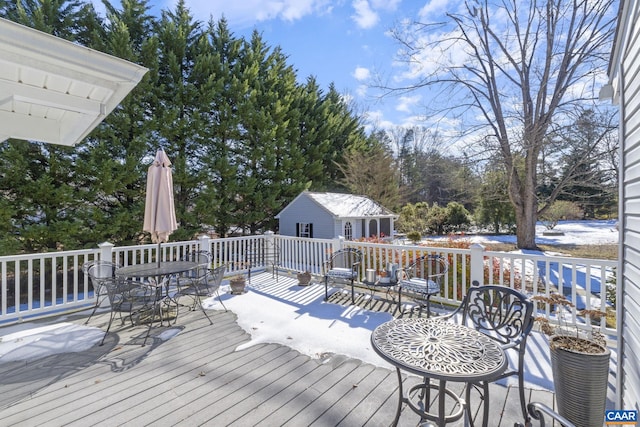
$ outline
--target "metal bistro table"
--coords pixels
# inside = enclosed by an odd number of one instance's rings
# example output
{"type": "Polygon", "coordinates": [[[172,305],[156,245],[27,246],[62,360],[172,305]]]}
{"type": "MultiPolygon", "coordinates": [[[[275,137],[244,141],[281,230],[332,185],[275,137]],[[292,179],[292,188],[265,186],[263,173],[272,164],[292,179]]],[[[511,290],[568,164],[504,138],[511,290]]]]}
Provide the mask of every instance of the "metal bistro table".
{"type": "MultiPolygon", "coordinates": [[[[162,282],[161,278],[175,274],[183,273],[195,269],[200,265],[196,262],[188,261],[168,261],[157,263],[157,262],[137,264],[119,268],[115,271],[116,277],[137,278],[154,277],[158,286],[160,286],[162,282]]],[[[169,295],[169,283],[167,282],[165,293],[165,297],[171,299],[169,295]]],[[[176,305],[177,308],[177,302],[173,301],[176,305]]]]}
{"type": "MultiPolygon", "coordinates": [[[[435,421],[440,426],[460,419],[468,410],[471,383],[482,381],[491,381],[505,371],[508,365],[508,359],[498,343],[486,335],[466,326],[434,318],[429,319],[417,318],[404,319],[400,318],[379,325],[372,333],[371,339],[373,347],[377,354],[396,367],[399,386],[398,404],[393,426],[398,424],[403,402],[424,420],[435,421]],[[423,377],[425,382],[413,386],[405,397],[403,390],[401,370],[423,377]],[[467,383],[466,392],[466,401],[461,399],[451,390],[446,387],[446,381],[467,383]],[[430,413],[430,389],[438,390],[438,414],[430,413]],[[448,397],[459,408],[450,415],[445,415],[445,403],[448,397]],[[416,403],[410,397],[418,390],[422,391],[424,399],[416,403]],[[431,384],[430,379],[439,380],[438,384],[431,384]],[[422,405],[424,409],[419,408],[418,404],[422,405]]],[[[483,425],[486,426],[489,411],[488,386],[485,384],[484,415],[483,425]]],[[[466,420],[471,423],[470,414],[466,420]]]]}

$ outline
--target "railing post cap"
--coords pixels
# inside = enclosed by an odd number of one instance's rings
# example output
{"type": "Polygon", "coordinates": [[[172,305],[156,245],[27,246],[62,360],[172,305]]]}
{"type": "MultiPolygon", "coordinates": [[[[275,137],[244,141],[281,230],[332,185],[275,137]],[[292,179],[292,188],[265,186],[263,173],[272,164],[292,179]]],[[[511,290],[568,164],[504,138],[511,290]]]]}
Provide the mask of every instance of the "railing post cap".
{"type": "Polygon", "coordinates": [[[471,249],[479,249],[484,250],[485,248],[485,246],[479,243],[472,243],[470,246],[471,249]]]}
{"type": "Polygon", "coordinates": [[[272,232],[274,231],[268,230],[264,232],[265,235],[270,236],[274,235],[276,233],[272,232]]]}
{"type": "Polygon", "coordinates": [[[205,239],[209,239],[209,236],[206,234],[202,234],[198,236],[198,239],[201,240],[205,239]]]}
{"type": "Polygon", "coordinates": [[[103,248],[109,248],[109,247],[113,248],[115,245],[112,243],[108,242],[105,242],[98,244],[98,247],[103,248]]]}

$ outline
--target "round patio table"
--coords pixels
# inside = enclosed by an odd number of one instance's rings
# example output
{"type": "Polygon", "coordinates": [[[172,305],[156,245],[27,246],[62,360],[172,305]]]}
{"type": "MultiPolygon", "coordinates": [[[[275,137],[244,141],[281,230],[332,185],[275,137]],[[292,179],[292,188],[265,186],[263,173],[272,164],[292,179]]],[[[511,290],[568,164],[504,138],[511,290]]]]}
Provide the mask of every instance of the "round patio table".
{"type": "Polygon", "coordinates": [[[505,353],[497,342],[488,336],[466,326],[434,318],[400,318],[379,325],[372,333],[371,340],[374,351],[386,361],[396,367],[399,386],[398,404],[393,426],[398,424],[403,403],[407,404],[423,420],[435,421],[440,426],[460,419],[469,409],[470,384],[483,382],[484,394],[484,424],[486,427],[489,410],[488,382],[498,377],[506,370],[508,363],[505,353]],[[424,382],[414,386],[404,395],[401,371],[405,371],[424,378],[424,382]],[[446,387],[446,381],[466,383],[466,400],[460,399],[456,393],[446,387]],[[438,390],[438,413],[430,412],[430,389],[438,390]],[[454,403],[456,411],[446,416],[445,409],[447,397],[454,403]],[[416,403],[410,398],[420,390],[423,397],[421,401],[416,403]],[[431,384],[431,379],[438,380],[437,384],[431,384]]]}
{"type": "Polygon", "coordinates": [[[198,267],[198,263],[189,261],[168,261],[159,263],[154,262],[131,265],[124,267],[118,268],[115,273],[117,276],[134,278],[151,277],[159,277],[186,272],[194,269],[198,267]]]}

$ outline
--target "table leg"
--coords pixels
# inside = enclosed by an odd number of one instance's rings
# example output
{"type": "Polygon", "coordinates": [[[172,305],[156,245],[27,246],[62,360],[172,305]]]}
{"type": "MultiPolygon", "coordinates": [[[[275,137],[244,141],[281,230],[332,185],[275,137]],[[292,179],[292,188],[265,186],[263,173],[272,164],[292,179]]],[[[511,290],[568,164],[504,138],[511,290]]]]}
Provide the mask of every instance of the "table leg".
{"type": "Polygon", "coordinates": [[[446,392],[445,394],[446,386],[446,380],[439,380],[439,393],[438,400],[439,398],[438,405],[439,406],[438,413],[438,426],[445,426],[445,404],[446,392]]]}
{"type": "Polygon", "coordinates": [[[396,427],[398,424],[401,412],[403,401],[404,403],[403,385],[401,373],[400,368],[396,367],[398,382],[398,403],[396,413],[394,420],[392,424],[393,427],[396,427]]]}

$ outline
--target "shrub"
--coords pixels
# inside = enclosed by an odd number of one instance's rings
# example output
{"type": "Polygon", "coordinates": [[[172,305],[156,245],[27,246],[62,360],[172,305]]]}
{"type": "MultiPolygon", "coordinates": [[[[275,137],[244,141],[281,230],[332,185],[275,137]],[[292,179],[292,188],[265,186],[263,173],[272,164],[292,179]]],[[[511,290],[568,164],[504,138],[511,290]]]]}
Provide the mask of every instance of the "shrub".
{"type": "Polygon", "coordinates": [[[583,213],[579,206],[576,203],[568,201],[555,201],[540,214],[539,218],[548,230],[552,229],[557,225],[559,220],[571,220],[580,219],[583,217],[583,213]]]}
{"type": "Polygon", "coordinates": [[[422,234],[418,231],[412,231],[407,234],[407,238],[413,243],[415,244],[419,243],[422,239],[422,234]]]}

